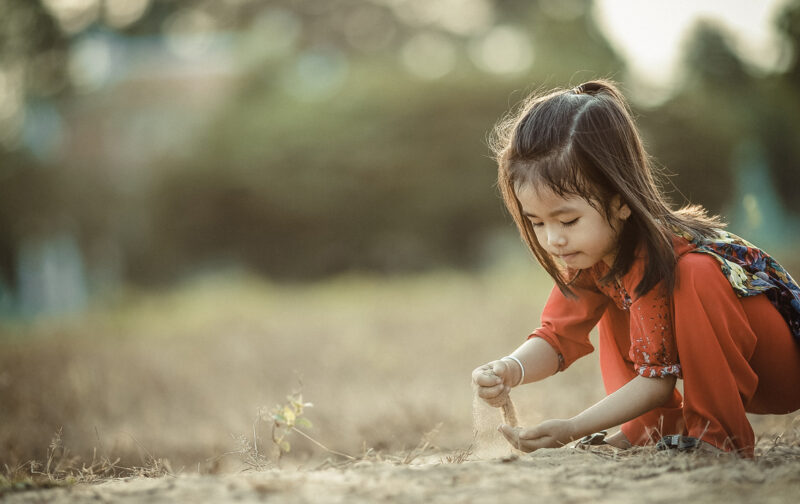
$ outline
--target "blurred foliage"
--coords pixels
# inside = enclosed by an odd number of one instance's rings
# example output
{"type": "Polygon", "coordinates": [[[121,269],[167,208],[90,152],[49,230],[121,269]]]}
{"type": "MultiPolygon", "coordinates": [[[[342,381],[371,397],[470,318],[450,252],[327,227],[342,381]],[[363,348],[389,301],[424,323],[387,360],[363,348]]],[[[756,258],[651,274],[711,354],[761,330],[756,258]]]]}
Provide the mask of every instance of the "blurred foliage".
{"type": "MultiPolygon", "coordinates": [[[[577,83],[599,75],[625,81],[625,65],[598,29],[588,0],[478,1],[487,25],[468,25],[469,18],[435,13],[437,3],[339,0],[133,2],[126,4],[109,0],[87,2],[95,10],[68,13],[51,8],[59,2],[8,0],[0,6],[0,71],[21,81],[27,113],[52,110],[98,123],[89,133],[72,132],[81,151],[54,159],[13,140],[0,147],[0,283],[15,285],[14,266],[21,242],[31,237],[66,230],[78,239],[90,272],[110,262],[122,281],[163,284],[206,267],[243,266],[277,278],[311,278],[349,270],[408,271],[443,265],[471,266],[481,260],[489,236],[511,227],[494,187],[495,171],[484,138],[500,116],[531,90],[577,83]],[[233,73],[214,77],[232,89],[213,109],[210,121],[185,120],[198,126],[185,144],[172,140],[185,126],[166,121],[171,96],[185,92],[168,80],[125,80],[121,69],[106,87],[88,91],[70,75],[76,60],[66,56],[100,36],[120,46],[173,37],[187,20],[227,36],[236,59],[233,73]],[[145,161],[116,163],[103,153],[118,148],[107,140],[137,128],[150,131],[154,142],[171,148],[145,153],[139,145],[129,157],[145,161]],[[532,54],[507,49],[508,54],[534,63],[504,72],[496,53],[476,54],[527,36],[532,54]],[[257,36],[259,23],[268,25],[285,46],[279,54],[257,36]],[[340,86],[325,88],[325,79],[302,79],[309,67],[340,86]],[[437,73],[436,61],[450,70],[437,73]]],[[[656,107],[636,109],[650,151],[661,164],[680,175],[671,178],[682,194],[719,212],[729,200],[735,147],[746,137],[763,142],[772,175],[793,211],[800,208],[789,192],[797,178],[798,66],[800,2],[794,1],[777,22],[787,41],[787,66],[781,73],[758,74],[739,59],[723,29],[708,23],[699,25],[686,49],[687,76],[672,99],[656,107]]],[[[191,92],[210,86],[199,76],[191,92]]],[[[442,2],[452,11],[460,2],[442,2]]]]}
{"type": "MultiPolygon", "coordinates": [[[[689,39],[685,56],[686,73],[679,91],[667,102],[652,110],[643,111],[640,120],[651,152],[672,176],[671,181],[691,201],[700,202],[717,212],[725,210],[733,191],[737,149],[745,142],[755,142],[762,146],[772,180],[784,205],[795,213],[800,211],[800,201],[793,195],[793,189],[800,181],[800,172],[797,168],[800,157],[800,145],[795,141],[800,125],[800,84],[796,77],[800,63],[800,2],[794,1],[787,4],[776,24],[785,39],[784,55],[785,71],[766,75],[748,67],[735,52],[731,39],[724,29],[709,22],[698,23],[689,39]]],[[[682,196],[676,195],[675,202],[683,202],[682,196]]]]}

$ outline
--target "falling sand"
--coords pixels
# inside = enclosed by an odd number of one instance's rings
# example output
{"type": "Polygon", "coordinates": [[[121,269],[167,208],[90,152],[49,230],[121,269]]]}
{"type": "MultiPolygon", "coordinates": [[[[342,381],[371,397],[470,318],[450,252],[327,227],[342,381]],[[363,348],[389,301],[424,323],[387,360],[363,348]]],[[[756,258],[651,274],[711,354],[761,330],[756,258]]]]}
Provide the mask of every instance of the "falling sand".
{"type": "MultiPolygon", "coordinates": [[[[477,387],[473,382],[473,431],[475,439],[475,452],[480,458],[504,456],[508,454],[509,445],[503,436],[498,433],[498,429],[496,409],[490,406],[479,397],[477,391],[477,387]]],[[[520,428],[516,409],[509,393],[505,402],[500,408],[502,423],[513,427],[518,437],[520,428]]]]}
{"type": "Polygon", "coordinates": [[[518,427],[518,421],[516,409],[510,396],[508,394],[506,402],[502,405],[501,410],[503,421],[506,424],[512,427],[518,427]]]}

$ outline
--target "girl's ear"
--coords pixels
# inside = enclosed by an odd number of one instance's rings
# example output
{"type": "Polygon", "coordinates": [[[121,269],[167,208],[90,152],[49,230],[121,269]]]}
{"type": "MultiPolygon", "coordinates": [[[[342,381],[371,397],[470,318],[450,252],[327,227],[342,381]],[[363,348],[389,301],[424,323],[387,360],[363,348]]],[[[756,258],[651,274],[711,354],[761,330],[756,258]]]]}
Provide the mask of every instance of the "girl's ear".
{"type": "Polygon", "coordinates": [[[620,218],[623,220],[627,220],[631,215],[631,211],[629,206],[625,203],[623,203],[620,207],[619,212],[620,218]]]}
{"type": "Polygon", "coordinates": [[[617,218],[624,221],[628,219],[631,215],[631,210],[627,203],[624,203],[619,195],[615,195],[612,207],[616,213],[617,218]]]}

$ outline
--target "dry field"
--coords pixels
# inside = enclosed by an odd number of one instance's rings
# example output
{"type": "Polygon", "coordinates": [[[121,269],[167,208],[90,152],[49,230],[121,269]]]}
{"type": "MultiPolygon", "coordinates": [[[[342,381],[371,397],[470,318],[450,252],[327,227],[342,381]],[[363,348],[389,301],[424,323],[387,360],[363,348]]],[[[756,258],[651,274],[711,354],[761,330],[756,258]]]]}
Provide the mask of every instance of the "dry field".
{"type": "MultiPolygon", "coordinates": [[[[752,418],[760,439],[757,460],[654,452],[650,447],[631,452],[583,451],[567,448],[526,455],[513,454],[494,430],[500,419],[498,412],[473,403],[469,373],[477,365],[510,352],[535,327],[550,284],[536,266],[510,261],[478,273],[439,272],[407,277],[342,277],[312,285],[274,285],[236,274],[206,277],[162,293],[128,293],[80,318],[0,324],[0,499],[9,502],[269,501],[282,502],[476,502],[501,492],[509,503],[540,497],[556,502],[665,502],[680,497],[698,502],[793,502],[800,491],[800,427],[793,416],[752,418]],[[300,415],[312,424],[286,434],[291,450],[279,459],[269,419],[258,414],[285,402],[294,391],[313,404],[300,415]]],[[[604,396],[595,358],[590,355],[559,376],[514,392],[522,425],[572,415],[604,396]]]]}

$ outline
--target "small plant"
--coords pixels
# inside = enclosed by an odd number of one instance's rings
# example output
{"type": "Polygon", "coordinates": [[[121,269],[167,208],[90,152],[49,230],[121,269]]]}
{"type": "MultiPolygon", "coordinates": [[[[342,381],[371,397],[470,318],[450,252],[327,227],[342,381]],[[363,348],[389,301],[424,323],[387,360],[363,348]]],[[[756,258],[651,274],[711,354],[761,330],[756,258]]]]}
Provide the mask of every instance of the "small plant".
{"type": "MultiPolygon", "coordinates": [[[[308,429],[312,427],[311,421],[304,416],[305,409],[314,406],[309,402],[304,402],[302,394],[296,391],[286,397],[286,402],[269,409],[265,407],[260,408],[256,423],[260,420],[271,424],[271,432],[272,442],[277,450],[277,463],[279,463],[282,456],[291,451],[291,444],[287,438],[292,433],[298,434],[329,453],[351,460],[356,460],[353,456],[331,449],[304,432],[300,428],[308,429]]],[[[257,438],[254,424],[254,437],[253,450],[258,458],[257,438]]]]}
{"type": "Polygon", "coordinates": [[[278,460],[284,453],[289,453],[291,449],[291,444],[286,437],[293,431],[298,432],[306,437],[309,437],[297,429],[297,427],[308,428],[312,428],[312,422],[303,416],[305,408],[314,406],[312,403],[304,402],[301,392],[295,392],[288,395],[284,404],[279,404],[269,410],[263,408],[259,411],[259,415],[262,420],[272,422],[272,441],[278,449],[278,460]]]}
{"type": "Polygon", "coordinates": [[[290,434],[295,433],[305,438],[329,453],[351,460],[357,460],[350,455],[330,449],[300,429],[308,429],[312,427],[312,422],[304,416],[306,408],[312,407],[312,403],[304,402],[302,394],[296,391],[286,397],[286,401],[271,408],[264,406],[258,409],[253,425],[252,443],[247,435],[232,436],[239,446],[238,450],[226,452],[207,461],[215,463],[223,457],[230,455],[239,455],[244,463],[251,469],[260,470],[273,464],[280,464],[281,458],[291,451],[290,434]],[[268,425],[271,431],[271,438],[274,456],[270,457],[265,455],[260,448],[259,426],[262,422],[268,425]]]}

